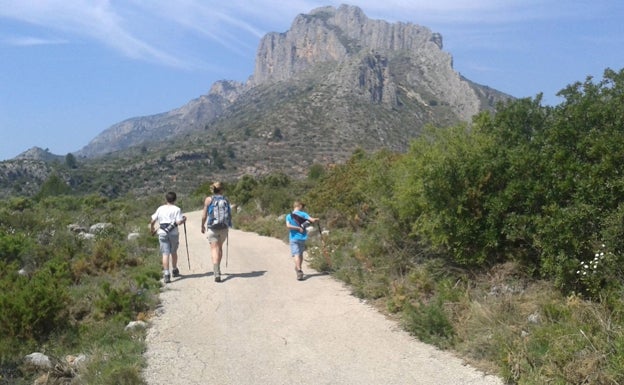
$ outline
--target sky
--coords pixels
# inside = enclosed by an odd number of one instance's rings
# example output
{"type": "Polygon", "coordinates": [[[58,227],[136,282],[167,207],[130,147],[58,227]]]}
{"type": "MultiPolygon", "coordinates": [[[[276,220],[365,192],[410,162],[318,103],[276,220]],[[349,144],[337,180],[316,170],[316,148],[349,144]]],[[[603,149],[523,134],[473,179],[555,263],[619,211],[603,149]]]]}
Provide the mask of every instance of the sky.
{"type": "Polygon", "coordinates": [[[419,24],[443,35],[444,50],[452,55],[454,69],[470,80],[517,97],[535,97],[542,92],[544,104],[557,105],[562,101],[555,95],[568,85],[586,80],[588,76],[600,81],[606,68],[618,71],[624,67],[624,0],[367,0],[363,1],[247,0],[0,0],[0,161],[13,158],[35,145],[60,156],[77,151],[110,126],[132,117],[152,115],[174,109],[208,92],[214,82],[220,80],[246,81],[253,73],[256,52],[260,39],[268,32],[286,32],[296,16],[322,6],[348,4],[360,7],[368,18],[419,24]]]}

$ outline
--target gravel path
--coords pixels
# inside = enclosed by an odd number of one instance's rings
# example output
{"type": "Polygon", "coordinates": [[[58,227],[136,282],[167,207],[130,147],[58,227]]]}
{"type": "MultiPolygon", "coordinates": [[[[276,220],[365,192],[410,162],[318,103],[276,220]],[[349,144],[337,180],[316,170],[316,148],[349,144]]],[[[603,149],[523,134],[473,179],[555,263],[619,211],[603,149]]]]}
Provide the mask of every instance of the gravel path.
{"type": "Polygon", "coordinates": [[[182,275],[164,288],[160,296],[162,304],[148,329],[145,380],[150,385],[185,385],[222,384],[235,385],[352,384],[477,385],[502,385],[502,380],[484,374],[464,364],[457,358],[414,339],[377,311],[351,295],[344,285],[330,277],[304,267],[307,274],[305,281],[297,281],[287,245],[279,240],[235,230],[230,231],[228,267],[222,264],[223,283],[214,283],[207,239],[200,233],[200,212],[187,213],[187,233],[191,270],[187,263],[187,255],[182,228],[179,268],[182,275]]]}

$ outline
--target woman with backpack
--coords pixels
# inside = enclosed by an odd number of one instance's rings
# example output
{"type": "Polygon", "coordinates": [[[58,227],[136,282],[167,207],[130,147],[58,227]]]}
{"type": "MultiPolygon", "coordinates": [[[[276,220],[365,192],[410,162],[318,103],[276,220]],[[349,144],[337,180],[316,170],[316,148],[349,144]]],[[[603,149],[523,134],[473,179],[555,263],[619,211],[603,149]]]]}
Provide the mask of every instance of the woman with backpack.
{"type": "Polygon", "coordinates": [[[211,185],[212,196],[205,197],[202,216],[201,229],[202,234],[206,233],[211,249],[211,255],[215,282],[221,282],[221,276],[220,265],[223,254],[223,243],[227,240],[229,227],[232,227],[231,216],[231,209],[228,199],[223,194],[223,186],[221,182],[216,182],[211,185]]]}

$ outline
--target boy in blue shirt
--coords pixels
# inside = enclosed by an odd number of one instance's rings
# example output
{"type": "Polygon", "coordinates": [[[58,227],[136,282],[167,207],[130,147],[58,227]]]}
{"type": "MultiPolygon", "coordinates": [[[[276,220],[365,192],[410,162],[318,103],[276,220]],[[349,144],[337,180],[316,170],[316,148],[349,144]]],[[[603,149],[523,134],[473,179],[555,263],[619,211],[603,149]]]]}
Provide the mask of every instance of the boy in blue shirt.
{"type": "Polygon", "coordinates": [[[294,259],[295,269],[297,276],[297,280],[303,280],[302,264],[303,258],[303,254],[306,248],[305,243],[307,239],[307,227],[309,227],[311,223],[318,221],[318,218],[311,217],[307,212],[303,211],[305,207],[303,202],[296,200],[293,205],[293,211],[286,216],[286,226],[289,230],[289,242],[291,251],[291,255],[294,259]]]}

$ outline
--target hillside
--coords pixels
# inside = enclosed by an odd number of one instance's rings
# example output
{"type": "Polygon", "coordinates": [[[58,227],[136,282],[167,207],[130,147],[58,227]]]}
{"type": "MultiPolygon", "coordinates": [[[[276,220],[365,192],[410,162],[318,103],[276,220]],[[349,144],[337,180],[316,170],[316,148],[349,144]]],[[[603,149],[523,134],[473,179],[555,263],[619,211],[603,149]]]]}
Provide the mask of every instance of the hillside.
{"type": "MultiPolygon", "coordinates": [[[[474,83],[458,74],[452,67],[452,56],[443,50],[443,37],[425,27],[410,23],[391,23],[381,20],[371,20],[357,7],[343,5],[338,8],[324,7],[296,17],[289,30],[283,33],[269,33],[259,42],[254,73],[247,82],[219,81],[211,86],[210,92],[175,110],[151,116],[131,118],[108,128],[75,154],[85,171],[68,171],[64,177],[73,186],[86,183],[94,185],[118,191],[161,189],[150,181],[157,175],[166,175],[166,185],[199,174],[199,178],[238,177],[245,174],[260,175],[278,171],[298,176],[314,163],[329,164],[344,161],[357,147],[369,151],[385,148],[403,152],[426,124],[443,127],[471,119],[478,111],[493,110],[497,102],[511,98],[501,92],[474,83]],[[108,180],[101,182],[92,180],[108,175],[108,180]],[[132,177],[122,182],[109,179],[132,177]]],[[[0,166],[0,185],[5,193],[15,180],[15,172],[11,175],[0,166]]],[[[42,182],[25,170],[21,176],[36,184],[42,182]]]]}

